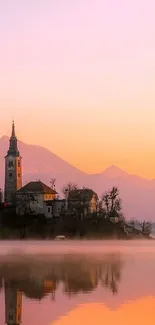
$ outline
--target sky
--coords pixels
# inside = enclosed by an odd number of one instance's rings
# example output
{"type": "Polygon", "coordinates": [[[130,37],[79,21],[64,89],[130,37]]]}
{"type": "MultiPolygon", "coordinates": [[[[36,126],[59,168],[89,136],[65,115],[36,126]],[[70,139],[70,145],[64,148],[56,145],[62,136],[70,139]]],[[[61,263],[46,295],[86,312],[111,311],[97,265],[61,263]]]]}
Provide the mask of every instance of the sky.
{"type": "Polygon", "coordinates": [[[149,0],[111,0],[107,1],[101,0],[6,0],[0,2],[0,133],[0,137],[5,134],[9,135],[12,119],[15,119],[18,138],[27,143],[42,145],[80,169],[89,173],[101,172],[110,165],[115,165],[133,174],[149,178],[155,178],[155,35],[155,0],[149,0]]]}

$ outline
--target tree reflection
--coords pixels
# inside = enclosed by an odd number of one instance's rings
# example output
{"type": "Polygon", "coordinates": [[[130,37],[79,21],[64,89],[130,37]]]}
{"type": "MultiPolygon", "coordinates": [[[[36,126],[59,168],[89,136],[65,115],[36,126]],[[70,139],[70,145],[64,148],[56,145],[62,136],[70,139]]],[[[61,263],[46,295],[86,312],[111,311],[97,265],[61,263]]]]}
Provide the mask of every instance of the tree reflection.
{"type": "Polygon", "coordinates": [[[64,284],[64,292],[70,295],[78,293],[91,292],[96,288],[98,284],[97,269],[97,265],[91,263],[91,261],[80,258],[76,260],[67,261],[64,263],[63,270],[64,271],[63,275],[62,280],[64,284]]]}
{"type": "Polygon", "coordinates": [[[56,291],[60,283],[62,286],[64,294],[71,295],[75,295],[81,293],[93,292],[99,285],[115,294],[117,294],[121,277],[123,262],[119,254],[112,254],[97,257],[94,256],[76,255],[75,256],[69,255],[57,257],[51,256],[47,257],[45,260],[41,258],[37,260],[38,259],[27,258],[25,262],[13,261],[12,263],[4,262],[0,264],[0,278],[2,278],[6,281],[14,281],[18,290],[22,291],[25,296],[31,299],[36,299],[40,300],[51,293],[52,300],[54,299],[56,291]]]}
{"type": "Polygon", "coordinates": [[[107,263],[104,270],[102,269],[99,277],[100,277],[101,284],[105,287],[111,290],[113,294],[116,294],[118,291],[118,289],[121,278],[122,263],[121,259],[115,256],[116,255],[111,255],[110,259],[111,261],[111,263],[107,263]]]}

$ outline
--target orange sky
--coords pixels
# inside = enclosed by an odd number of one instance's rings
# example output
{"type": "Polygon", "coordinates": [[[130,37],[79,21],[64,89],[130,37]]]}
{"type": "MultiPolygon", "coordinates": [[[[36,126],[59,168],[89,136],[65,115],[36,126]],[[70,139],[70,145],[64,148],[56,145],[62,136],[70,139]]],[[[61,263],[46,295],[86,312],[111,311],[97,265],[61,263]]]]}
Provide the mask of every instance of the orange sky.
{"type": "Polygon", "coordinates": [[[155,178],[155,50],[155,39],[154,35],[155,25],[154,13],[155,9],[155,0],[106,1],[98,0],[84,0],[74,1],[70,0],[50,1],[40,0],[39,5],[37,1],[23,0],[0,1],[1,18],[0,22],[1,40],[0,67],[0,105],[1,109],[0,122],[0,136],[10,133],[11,117],[15,118],[18,137],[25,142],[44,146],[80,169],[91,173],[100,172],[110,165],[115,165],[131,173],[148,178],[155,178]]]}
{"type": "MultiPolygon", "coordinates": [[[[155,113],[151,109],[147,115],[144,109],[140,115],[136,112],[130,111],[126,112],[120,109],[114,115],[112,110],[98,110],[97,116],[95,111],[88,111],[88,117],[85,110],[85,117],[80,111],[78,115],[71,110],[66,110],[64,113],[59,110],[48,114],[48,110],[45,110],[45,115],[38,111],[37,121],[35,113],[31,114],[30,110],[24,110],[16,115],[15,121],[16,125],[16,131],[18,138],[27,143],[42,145],[80,169],[89,173],[101,172],[110,165],[115,165],[133,174],[148,178],[155,178],[155,127],[154,129],[155,113]]],[[[11,119],[8,113],[1,119],[1,132],[0,136],[4,134],[10,135],[11,130],[11,119]]]]}

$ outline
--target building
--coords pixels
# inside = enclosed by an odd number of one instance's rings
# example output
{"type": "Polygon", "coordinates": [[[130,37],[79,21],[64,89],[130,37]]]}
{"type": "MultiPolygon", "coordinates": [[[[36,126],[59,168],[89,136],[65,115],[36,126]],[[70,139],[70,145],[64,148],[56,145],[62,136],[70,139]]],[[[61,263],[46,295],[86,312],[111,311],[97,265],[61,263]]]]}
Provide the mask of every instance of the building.
{"type": "Polygon", "coordinates": [[[22,292],[18,290],[17,289],[15,285],[9,281],[5,281],[5,323],[8,325],[19,325],[21,324],[22,312],[22,292]]]}
{"type": "Polygon", "coordinates": [[[5,202],[9,204],[10,205],[15,205],[16,193],[22,186],[22,159],[19,152],[17,144],[17,139],[15,133],[15,126],[13,121],[12,126],[12,133],[10,139],[9,148],[7,154],[5,158],[5,192],[4,196],[5,202]]]}
{"type": "Polygon", "coordinates": [[[44,202],[44,213],[45,217],[49,219],[52,218],[60,218],[62,212],[66,210],[66,200],[62,199],[62,200],[55,199],[53,200],[49,200],[44,202]]]}
{"type": "Polygon", "coordinates": [[[30,182],[16,192],[16,212],[18,215],[31,214],[36,215],[45,214],[45,205],[46,201],[52,200],[56,199],[57,192],[46,185],[40,181],[32,181],[34,182],[30,182]]]}
{"type": "Polygon", "coordinates": [[[78,189],[70,191],[68,195],[68,210],[76,214],[84,216],[88,215],[92,215],[92,214],[97,212],[98,195],[97,197],[97,195],[93,190],[85,188],[87,189],[78,189]]]}

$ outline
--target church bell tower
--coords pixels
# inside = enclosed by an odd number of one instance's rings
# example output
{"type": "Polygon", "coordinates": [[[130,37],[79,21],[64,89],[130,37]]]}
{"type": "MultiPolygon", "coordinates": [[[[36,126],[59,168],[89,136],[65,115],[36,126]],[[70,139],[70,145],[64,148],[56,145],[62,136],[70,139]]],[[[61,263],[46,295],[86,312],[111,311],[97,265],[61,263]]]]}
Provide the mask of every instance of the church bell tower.
{"type": "Polygon", "coordinates": [[[16,199],[16,191],[20,189],[22,186],[22,159],[19,152],[17,144],[17,140],[15,132],[15,125],[13,120],[12,127],[12,132],[9,143],[9,149],[5,158],[5,202],[9,204],[10,205],[15,205],[16,199]]]}

